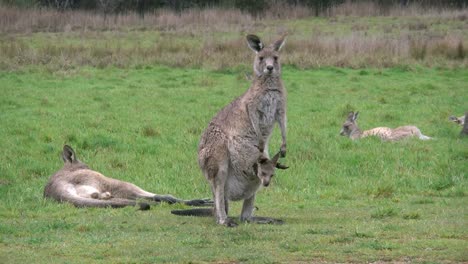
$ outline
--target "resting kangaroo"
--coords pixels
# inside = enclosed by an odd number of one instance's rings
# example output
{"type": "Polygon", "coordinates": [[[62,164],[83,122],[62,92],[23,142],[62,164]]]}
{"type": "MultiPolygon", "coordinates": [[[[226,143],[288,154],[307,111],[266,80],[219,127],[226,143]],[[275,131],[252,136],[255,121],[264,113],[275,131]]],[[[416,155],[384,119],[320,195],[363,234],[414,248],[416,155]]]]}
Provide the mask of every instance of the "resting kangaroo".
{"type": "Polygon", "coordinates": [[[465,123],[465,117],[466,115],[461,116],[457,118],[457,117],[452,115],[452,116],[449,117],[449,120],[454,122],[455,123],[456,123],[463,126],[465,123]]]}
{"type": "MultiPolygon", "coordinates": [[[[266,48],[257,35],[247,35],[248,46],[255,52],[253,83],[250,88],[242,95],[221,110],[211,121],[201,137],[198,149],[198,159],[199,165],[206,179],[210,182],[214,198],[217,224],[229,226],[237,225],[228,218],[228,200],[244,200],[241,216],[242,221],[255,221],[252,215],[254,206],[255,195],[260,183],[259,179],[252,169],[257,162],[258,145],[268,158],[268,143],[276,121],[281,131],[282,141],[280,155],[284,157],[286,153],[286,92],[281,79],[281,68],[279,60],[279,52],[285,41],[284,36],[266,48]]],[[[264,186],[270,182],[263,181],[264,186]]]]}
{"type": "Polygon", "coordinates": [[[427,140],[431,138],[422,134],[420,130],[415,126],[403,126],[393,129],[386,127],[379,127],[368,130],[362,131],[359,128],[356,122],[359,112],[350,112],[346,120],[343,125],[341,130],[340,135],[347,136],[353,140],[370,136],[377,136],[383,140],[390,141],[396,141],[401,139],[410,137],[415,136],[422,140],[427,140]]]}
{"type": "Polygon", "coordinates": [[[56,172],[49,180],[44,190],[44,197],[51,198],[61,202],[67,202],[71,203],[77,207],[111,207],[115,208],[139,205],[141,210],[145,210],[149,209],[149,204],[142,202],[137,203],[136,199],[144,199],[157,202],[180,203],[196,206],[213,204],[207,200],[193,200],[185,201],[169,195],[158,195],[144,190],[133,184],[107,177],[91,169],[85,164],[77,159],[74,150],[66,144],[63,149],[62,156],[64,163],[63,168],[56,172]]]}
{"type": "MultiPolygon", "coordinates": [[[[248,180],[253,182],[248,184],[258,189],[262,183],[265,187],[269,185],[273,176],[275,172],[275,168],[282,169],[287,169],[288,167],[279,163],[280,152],[277,153],[271,160],[266,157],[262,150],[260,153],[257,162],[253,164],[252,168],[247,171],[245,171],[245,175],[248,175],[248,180]],[[253,173],[257,176],[257,178],[253,177],[253,173]]],[[[173,210],[170,212],[177,215],[194,216],[213,216],[214,214],[213,209],[203,208],[194,208],[196,209],[180,210],[173,210]]],[[[280,223],[283,221],[274,219],[266,218],[258,218],[257,222],[264,223],[275,222],[280,223]]]]}

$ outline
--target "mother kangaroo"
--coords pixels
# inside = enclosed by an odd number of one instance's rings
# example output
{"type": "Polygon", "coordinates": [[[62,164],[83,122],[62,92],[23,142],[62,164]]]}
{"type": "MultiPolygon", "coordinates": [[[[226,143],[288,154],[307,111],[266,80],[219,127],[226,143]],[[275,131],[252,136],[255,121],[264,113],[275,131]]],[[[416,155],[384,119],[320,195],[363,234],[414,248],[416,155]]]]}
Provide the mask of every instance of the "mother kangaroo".
{"type": "Polygon", "coordinates": [[[279,52],[285,42],[284,36],[266,48],[258,36],[248,34],[247,39],[248,45],[256,54],[253,66],[254,76],[252,84],[246,92],[221,110],[211,121],[202,135],[198,149],[198,159],[199,165],[206,179],[210,182],[215,202],[215,215],[218,224],[229,226],[237,225],[228,217],[228,200],[244,200],[241,216],[241,221],[255,221],[253,214],[255,195],[261,184],[268,187],[269,181],[256,175],[254,167],[258,160],[258,149],[264,152],[265,156],[268,157],[268,144],[276,121],[281,131],[282,141],[280,152],[283,158],[286,153],[286,92],[281,79],[281,68],[279,58],[279,52]]]}

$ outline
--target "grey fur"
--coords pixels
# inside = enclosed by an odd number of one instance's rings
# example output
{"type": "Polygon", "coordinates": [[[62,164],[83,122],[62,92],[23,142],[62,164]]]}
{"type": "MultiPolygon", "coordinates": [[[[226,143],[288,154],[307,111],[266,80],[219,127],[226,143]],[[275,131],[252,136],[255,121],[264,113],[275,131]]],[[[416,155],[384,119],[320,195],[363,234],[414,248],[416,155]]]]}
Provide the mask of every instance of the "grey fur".
{"type": "Polygon", "coordinates": [[[279,124],[282,137],[282,143],[280,153],[284,157],[286,153],[286,92],[281,79],[281,68],[279,60],[279,50],[283,46],[285,37],[281,38],[268,47],[264,46],[259,37],[252,35],[247,35],[248,46],[257,54],[254,61],[254,75],[251,87],[242,95],[221,110],[211,121],[201,137],[198,149],[198,159],[199,165],[206,179],[210,182],[215,202],[215,208],[217,223],[228,226],[235,225],[227,218],[228,208],[228,200],[244,200],[241,219],[247,221],[252,218],[253,206],[256,193],[261,184],[261,180],[254,170],[254,166],[258,161],[258,147],[262,150],[264,156],[268,159],[268,145],[275,123],[279,124]]]}
{"type": "Polygon", "coordinates": [[[468,112],[466,112],[464,116],[463,127],[460,133],[461,136],[468,136],[468,112]]]}
{"type": "Polygon", "coordinates": [[[50,198],[60,202],[67,202],[71,203],[77,207],[111,207],[116,208],[139,205],[142,210],[149,209],[149,204],[142,202],[137,202],[137,199],[143,199],[158,202],[164,201],[170,203],[184,203],[190,205],[211,205],[210,201],[206,200],[193,200],[185,201],[174,197],[170,195],[158,195],[144,190],[134,184],[110,178],[105,176],[98,172],[91,169],[84,163],[77,159],[74,150],[69,146],[65,144],[62,154],[62,158],[64,162],[64,166],[51,177],[44,189],[44,197],[50,198]]]}

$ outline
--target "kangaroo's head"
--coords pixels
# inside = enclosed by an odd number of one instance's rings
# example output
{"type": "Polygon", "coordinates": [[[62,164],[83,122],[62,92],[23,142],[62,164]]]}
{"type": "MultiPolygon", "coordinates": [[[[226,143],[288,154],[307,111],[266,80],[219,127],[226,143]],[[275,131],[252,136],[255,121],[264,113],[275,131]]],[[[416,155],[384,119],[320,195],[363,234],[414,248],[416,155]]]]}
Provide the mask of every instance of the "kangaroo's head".
{"type": "Polygon", "coordinates": [[[254,62],[254,72],[257,77],[264,76],[280,76],[281,72],[281,67],[279,59],[279,52],[283,45],[284,45],[286,36],[285,35],[273,43],[269,46],[265,47],[264,43],[260,39],[257,35],[247,35],[247,39],[248,45],[256,54],[254,62]]]}
{"type": "Polygon", "coordinates": [[[345,136],[352,137],[353,134],[359,131],[358,124],[357,126],[356,120],[358,117],[359,112],[353,113],[355,112],[350,112],[347,118],[343,124],[342,128],[340,132],[340,135],[345,136]]]}
{"type": "Polygon", "coordinates": [[[257,161],[258,162],[254,164],[254,170],[257,175],[261,181],[262,185],[266,187],[270,184],[271,180],[274,175],[275,171],[275,168],[282,169],[286,169],[290,168],[286,166],[279,163],[278,160],[280,156],[280,152],[277,153],[271,160],[269,159],[261,152],[260,156],[257,161]]]}
{"type": "Polygon", "coordinates": [[[70,146],[66,145],[64,145],[62,153],[62,155],[61,155],[66,167],[73,169],[88,169],[89,167],[85,164],[79,160],[78,160],[74,151],[70,146]]]}
{"type": "Polygon", "coordinates": [[[456,124],[463,125],[464,123],[465,116],[458,117],[458,118],[452,115],[452,116],[449,117],[449,120],[456,123],[456,124]]]}

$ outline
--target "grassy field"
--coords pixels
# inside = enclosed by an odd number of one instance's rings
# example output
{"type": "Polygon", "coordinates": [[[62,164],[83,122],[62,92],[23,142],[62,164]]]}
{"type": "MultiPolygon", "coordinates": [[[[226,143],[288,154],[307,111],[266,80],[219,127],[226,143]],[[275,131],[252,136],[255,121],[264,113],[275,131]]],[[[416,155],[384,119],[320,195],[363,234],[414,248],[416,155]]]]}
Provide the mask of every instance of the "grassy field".
{"type": "MultiPolygon", "coordinates": [[[[170,210],[182,206],[156,205],[144,213],[133,208],[115,209],[79,209],[42,198],[43,188],[49,176],[61,167],[60,152],[64,143],[74,146],[79,158],[93,168],[109,176],[129,181],[157,193],[169,193],[182,198],[211,197],[209,187],[197,167],[196,152],[199,137],[212,116],[222,107],[250,86],[240,70],[217,71],[159,66],[145,66],[127,69],[82,67],[67,71],[50,72],[39,67],[12,72],[0,72],[0,200],[0,258],[3,263],[77,263],[85,262],[125,263],[178,262],[251,263],[302,262],[388,262],[449,263],[467,262],[468,234],[467,201],[468,141],[458,136],[461,128],[448,121],[448,115],[460,115],[466,110],[468,74],[466,69],[443,70],[420,67],[398,67],[386,69],[358,69],[326,68],[303,70],[288,66],[283,69],[283,78],[288,91],[288,155],[283,161],[290,169],[278,172],[271,186],[258,192],[258,215],[272,216],[286,220],[282,226],[245,224],[230,229],[215,225],[214,219],[172,216],[170,210]],[[430,141],[408,140],[390,143],[371,138],[353,142],[338,135],[341,125],[350,109],[360,111],[359,125],[364,129],[379,126],[417,125],[425,134],[437,139],[430,141]]],[[[279,134],[276,130],[269,149],[273,152],[280,147],[279,134]]],[[[241,204],[234,202],[230,215],[239,216],[241,204]]]]}
{"type": "MultiPolygon", "coordinates": [[[[468,263],[468,233],[468,138],[459,138],[460,127],[448,120],[449,115],[461,116],[468,108],[468,9],[425,10],[416,6],[391,10],[383,16],[378,6],[347,1],[323,17],[310,17],[311,11],[299,8],[280,9],[262,18],[233,10],[190,10],[180,13],[164,10],[141,18],[131,13],[105,19],[99,13],[75,11],[29,10],[0,7],[0,263],[6,263],[289,263],[383,262],[448,263],[468,263]],[[251,71],[252,52],[246,47],[245,34],[256,33],[268,42],[285,31],[289,33],[283,53],[283,79],[288,92],[288,155],[281,162],[291,167],[278,173],[270,186],[257,194],[258,215],[284,219],[285,225],[242,224],[232,229],[217,226],[212,218],[176,217],[169,210],[184,207],[179,205],[154,205],[150,211],[138,211],[134,208],[112,209],[81,209],[43,199],[42,192],[49,177],[63,165],[60,154],[64,144],[72,145],[81,161],[108,176],[132,182],[152,192],[186,198],[211,197],[210,189],[196,164],[198,140],[209,121],[219,110],[250,87],[244,73],[251,71]],[[436,140],[424,141],[413,139],[398,142],[383,142],[374,138],[353,141],[338,135],[348,111],[360,111],[359,124],[362,129],[383,126],[415,125],[436,140]]],[[[272,153],[280,148],[280,132],[275,130],[270,147],[272,153]]],[[[230,216],[239,217],[241,203],[232,203],[230,216]]]]}

